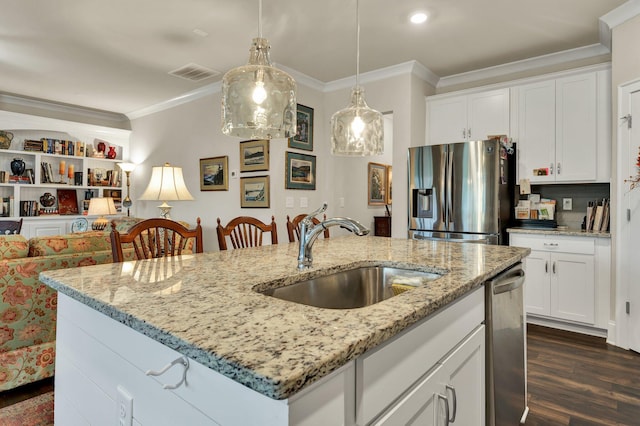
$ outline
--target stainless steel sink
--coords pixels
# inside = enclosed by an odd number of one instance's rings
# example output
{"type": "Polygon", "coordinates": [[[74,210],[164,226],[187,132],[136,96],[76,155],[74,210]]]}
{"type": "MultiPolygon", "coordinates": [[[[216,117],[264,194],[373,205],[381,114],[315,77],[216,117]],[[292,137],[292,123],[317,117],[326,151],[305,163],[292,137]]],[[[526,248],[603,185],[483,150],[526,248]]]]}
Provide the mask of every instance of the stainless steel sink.
{"type": "Polygon", "coordinates": [[[260,291],[265,295],[293,302],[322,308],[335,309],[348,309],[359,308],[375,304],[401,293],[439,278],[441,274],[378,266],[370,266],[336,273],[299,282],[282,287],[260,291]]]}

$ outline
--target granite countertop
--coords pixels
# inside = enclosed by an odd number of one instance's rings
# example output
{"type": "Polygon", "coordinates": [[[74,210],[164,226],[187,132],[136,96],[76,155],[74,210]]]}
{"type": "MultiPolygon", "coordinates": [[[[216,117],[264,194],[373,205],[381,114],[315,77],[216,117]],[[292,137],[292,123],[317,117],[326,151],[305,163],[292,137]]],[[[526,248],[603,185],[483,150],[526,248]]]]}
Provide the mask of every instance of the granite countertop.
{"type": "Polygon", "coordinates": [[[589,231],[588,232],[580,229],[575,229],[567,228],[569,229],[547,228],[519,228],[508,228],[506,232],[512,233],[533,234],[544,235],[567,236],[589,237],[602,238],[611,238],[611,234],[606,231],[599,232],[589,231]]]}
{"type": "Polygon", "coordinates": [[[530,250],[516,247],[409,240],[374,237],[347,236],[316,241],[314,248],[314,265],[311,270],[297,271],[298,245],[294,243],[149,260],[41,272],[41,280],[51,287],[248,387],[274,399],[287,398],[442,307],[455,300],[528,255],[530,250]],[[281,300],[260,294],[253,290],[280,286],[311,277],[367,265],[386,265],[433,272],[447,272],[443,277],[369,307],[345,310],[322,309],[281,300]]]}

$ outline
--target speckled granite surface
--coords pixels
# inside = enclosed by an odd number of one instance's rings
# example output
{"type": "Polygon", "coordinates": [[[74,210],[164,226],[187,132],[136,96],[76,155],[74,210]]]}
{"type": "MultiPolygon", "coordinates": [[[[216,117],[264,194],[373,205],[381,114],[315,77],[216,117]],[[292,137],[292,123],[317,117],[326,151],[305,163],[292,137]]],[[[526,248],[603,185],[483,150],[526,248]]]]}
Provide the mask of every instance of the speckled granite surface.
{"type": "Polygon", "coordinates": [[[255,390],[275,399],[286,398],[393,336],[405,328],[451,302],[526,256],[530,250],[515,247],[350,236],[316,241],[314,249],[314,267],[301,272],[296,269],[297,247],[295,243],[161,259],[43,272],[40,277],[46,284],[189,357],[255,390]],[[285,285],[303,279],[364,265],[388,265],[428,271],[447,272],[444,276],[425,285],[369,307],[346,310],[322,309],[284,301],[260,294],[253,290],[285,285]]]}
{"type": "Polygon", "coordinates": [[[545,235],[568,236],[590,237],[601,238],[611,238],[610,232],[587,232],[582,230],[576,229],[567,229],[561,230],[553,228],[549,229],[519,228],[508,228],[507,232],[511,233],[532,234],[545,235]]]}

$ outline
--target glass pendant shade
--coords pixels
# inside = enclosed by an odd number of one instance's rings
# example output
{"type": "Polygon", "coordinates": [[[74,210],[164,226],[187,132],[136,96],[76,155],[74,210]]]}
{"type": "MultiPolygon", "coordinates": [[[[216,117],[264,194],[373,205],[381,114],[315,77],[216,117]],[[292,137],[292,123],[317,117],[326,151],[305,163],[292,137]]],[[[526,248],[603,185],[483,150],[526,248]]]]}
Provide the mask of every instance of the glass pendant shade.
{"type": "Polygon", "coordinates": [[[352,90],[350,103],[348,107],[333,114],[331,121],[332,137],[331,135],[332,146],[331,151],[333,155],[350,156],[363,156],[380,155],[384,153],[384,130],[383,117],[381,113],[370,108],[366,103],[364,97],[364,89],[356,87],[352,90]]]}
{"type": "Polygon", "coordinates": [[[267,39],[259,37],[254,37],[248,64],[231,70],[224,75],[222,82],[222,132],[227,135],[250,139],[290,138],[296,134],[296,84],[293,78],[285,72],[272,66],[269,54],[270,47],[267,39]]]}

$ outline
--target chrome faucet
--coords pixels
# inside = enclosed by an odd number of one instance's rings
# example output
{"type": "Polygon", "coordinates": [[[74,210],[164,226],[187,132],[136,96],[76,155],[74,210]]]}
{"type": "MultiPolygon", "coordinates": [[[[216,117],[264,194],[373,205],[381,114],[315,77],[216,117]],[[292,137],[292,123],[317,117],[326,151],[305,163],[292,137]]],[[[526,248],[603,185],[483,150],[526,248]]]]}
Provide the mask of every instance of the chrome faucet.
{"type": "Polygon", "coordinates": [[[332,226],[339,226],[359,236],[363,236],[369,234],[370,230],[354,219],[343,217],[338,217],[327,219],[316,225],[313,224],[313,218],[317,215],[324,212],[327,208],[327,203],[324,203],[323,206],[305,217],[300,223],[299,253],[298,258],[298,269],[310,268],[313,260],[312,255],[312,247],[321,232],[332,226]]]}

